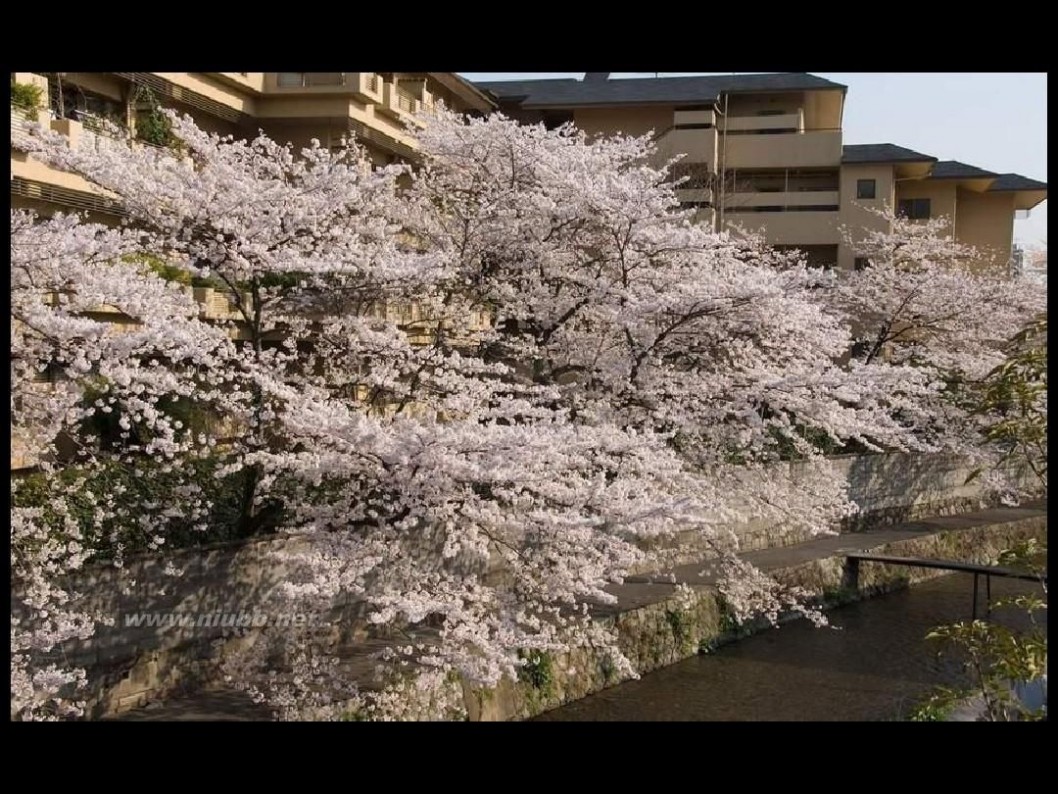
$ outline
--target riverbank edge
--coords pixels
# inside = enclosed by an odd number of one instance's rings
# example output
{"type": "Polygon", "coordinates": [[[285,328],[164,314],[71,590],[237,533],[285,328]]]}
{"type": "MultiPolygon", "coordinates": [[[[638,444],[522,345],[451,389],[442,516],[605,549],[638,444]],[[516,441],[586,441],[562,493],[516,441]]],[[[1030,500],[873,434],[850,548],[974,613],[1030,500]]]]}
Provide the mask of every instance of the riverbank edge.
{"type": "MultiPolygon", "coordinates": [[[[988,564],[994,561],[1001,551],[1030,538],[1045,541],[1047,525],[1046,504],[1034,503],[1024,507],[994,510],[919,523],[915,529],[855,532],[761,553],[761,559],[749,559],[782,584],[804,588],[825,609],[886,593],[944,575],[944,571],[861,561],[857,588],[848,587],[845,552],[869,549],[872,553],[988,564]],[[807,546],[819,546],[817,557],[807,546]]],[[[622,586],[617,609],[596,618],[617,631],[619,647],[642,675],[771,627],[764,620],[737,626],[725,613],[715,585],[699,583],[703,575],[686,570],[701,566],[686,566],[676,574],[676,581],[690,588],[679,596],[673,583],[646,580],[622,586]]],[[[538,657],[518,682],[504,681],[493,689],[464,687],[464,699],[470,721],[514,721],[527,719],[629,680],[615,671],[607,656],[587,648],[553,658],[545,654],[538,657]]]]}

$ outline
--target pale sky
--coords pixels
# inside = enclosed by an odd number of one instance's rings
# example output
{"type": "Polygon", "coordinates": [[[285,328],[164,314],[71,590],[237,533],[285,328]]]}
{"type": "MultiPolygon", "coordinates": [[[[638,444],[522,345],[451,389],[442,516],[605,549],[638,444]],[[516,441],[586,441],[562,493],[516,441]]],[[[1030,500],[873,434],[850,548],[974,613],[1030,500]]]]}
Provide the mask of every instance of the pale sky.
{"type": "MultiPolygon", "coordinates": [[[[955,160],[999,173],[1015,173],[1047,183],[1047,77],[1045,73],[840,73],[812,72],[821,77],[848,86],[843,122],[844,144],[891,143],[945,160],[955,160]]],[[[1032,209],[1027,219],[1015,219],[1015,241],[1031,246],[1047,242],[1047,200],[1032,209]]],[[[581,78],[584,73],[460,73],[469,80],[581,78]]],[[[652,77],[655,73],[614,73],[610,78],[652,77]]],[[[681,76],[695,73],[662,73],[658,76],[681,76]]]]}

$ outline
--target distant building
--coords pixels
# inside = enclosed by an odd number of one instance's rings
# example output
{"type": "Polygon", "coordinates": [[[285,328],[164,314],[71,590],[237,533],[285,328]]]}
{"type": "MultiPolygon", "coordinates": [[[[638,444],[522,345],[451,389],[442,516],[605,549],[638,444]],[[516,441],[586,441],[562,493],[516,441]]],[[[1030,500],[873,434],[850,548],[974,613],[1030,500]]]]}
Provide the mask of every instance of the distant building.
{"type": "Polygon", "coordinates": [[[1000,174],[889,144],[842,145],[842,123],[847,87],[810,74],[759,74],[610,80],[607,73],[588,73],[583,80],[563,79],[480,82],[476,85],[494,98],[502,111],[515,119],[554,127],[570,121],[589,133],[655,134],[661,160],[684,154],[675,175],[688,178],[678,191],[682,203],[697,210],[699,219],[719,229],[738,227],[760,232],[773,246],[802,248],[812,264],[850,269],[859,266],[854,251],[843,243],[840,229],[880,228],[884,222],[866,210],[887,204],[912,218],[948,216],[956,240],[979,247],[986,256],[985,267],[1005,272],[1011,262],[1014,212],[1036,206],[1047,197],[1047,184],[1016,174],[1000,174]]]}

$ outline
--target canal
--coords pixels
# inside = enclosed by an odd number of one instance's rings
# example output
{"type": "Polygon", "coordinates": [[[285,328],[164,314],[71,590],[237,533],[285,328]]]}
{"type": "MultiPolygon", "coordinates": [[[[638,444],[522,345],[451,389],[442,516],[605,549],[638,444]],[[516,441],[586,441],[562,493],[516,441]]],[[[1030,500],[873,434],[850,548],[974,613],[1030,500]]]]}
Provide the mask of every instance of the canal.
{"type": "MultiPolygon", "coordinates": [[[[876,721],[907,719],[908,712],[938,685],[953,685],[968,682],[952,650],[938,655],[941,646],[924,638],[932,627],[970,618],[973,584],[972,574],[949,574],[911,588],[831,610],[829,617],[833,628],[816,629],[802,619],[766,631],[540,715],[538,721],[876,721]]],[[[992,579],[992,599],[1019,593],[1042,592],[1038,585],[1015,580],[992,579]]],[[[1002,608],[992,613],[992,619],[1021,629],[1029,626],[1023,612],[1002,608]]],[[[1046,615],[1037,613],[1037,619],[1045,623],[1046,615]]],[[[983,579],[980,613],[983,617],[983,579]]]]}

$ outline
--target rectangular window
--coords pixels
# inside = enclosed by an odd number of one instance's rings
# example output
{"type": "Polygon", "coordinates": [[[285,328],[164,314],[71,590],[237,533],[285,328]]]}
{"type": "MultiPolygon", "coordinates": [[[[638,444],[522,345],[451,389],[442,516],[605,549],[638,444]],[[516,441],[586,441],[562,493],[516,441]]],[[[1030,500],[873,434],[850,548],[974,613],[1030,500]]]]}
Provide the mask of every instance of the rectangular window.
{"type": "Polygon", "coordinates": [[[910,219],[930,219],[930,199],[926,198],[917,198],[915,199],[903,199],[898,201],[898,215],[910,219]]]}
{"type": "Polygon", "coordinates": [[[857,182],[857,199],[876,199],[876,180],[872,179],[859,179],[857,182]]]}
{"type": "Polygon", "coordinates": [[[865,269],[869,266],[869,261],[867,257],[856,257],[854,260],[854,269],[857,271],[861,271],[865,269]]]}

